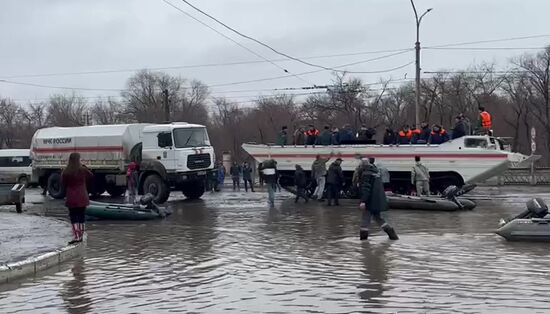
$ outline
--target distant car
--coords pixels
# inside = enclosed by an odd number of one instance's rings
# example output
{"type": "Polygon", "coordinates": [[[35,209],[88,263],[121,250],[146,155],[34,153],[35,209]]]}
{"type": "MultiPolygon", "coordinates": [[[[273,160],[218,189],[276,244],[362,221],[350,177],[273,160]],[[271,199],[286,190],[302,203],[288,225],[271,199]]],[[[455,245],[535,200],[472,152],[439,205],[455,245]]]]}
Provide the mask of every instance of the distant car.
{"type": "Polygon", "coordinates": [[[30,149],[0,149],[0,183],[12,184],[19,183],[28,186],[32,181],[32,171],[30,155],[30,149]]]}

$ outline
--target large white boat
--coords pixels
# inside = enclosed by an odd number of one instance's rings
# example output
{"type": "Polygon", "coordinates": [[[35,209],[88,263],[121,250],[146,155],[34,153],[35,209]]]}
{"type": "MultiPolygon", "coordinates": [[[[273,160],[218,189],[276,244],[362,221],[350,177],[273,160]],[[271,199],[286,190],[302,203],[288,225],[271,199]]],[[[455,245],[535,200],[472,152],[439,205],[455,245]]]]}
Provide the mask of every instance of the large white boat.
{"type": "Polygon", "coordinates": [[[350,181],[353,172],[359,163],[358,155],[376,158],[376,163],[387,168],[390,172],[392,188],[396,191],[402,191],[410,187],[410,172],[414,164],[414,156],[420,156],[423,163],[430,169],[432,188],[440,191],[450,185],[461,186],[466,183],[476,183],[484,181],[505,171],[512,165],[518,165],[528,160],[529,156],[518,153],[507,151],[502,140],[488,136],[466,136],[438,145],[345,145],[321,146],[286,146],[247,144],[243,144],[242,148],[258,162],[270,159],[276,160],[278,169],[281,175],[281,185],[292,185],[293,173],[297,164],[302,166],[306,170],[310,170],[312,163],[318,154],[326,158],[332,153],[334,157],[343,159],[342,165],[346,178],[350,181]]]}

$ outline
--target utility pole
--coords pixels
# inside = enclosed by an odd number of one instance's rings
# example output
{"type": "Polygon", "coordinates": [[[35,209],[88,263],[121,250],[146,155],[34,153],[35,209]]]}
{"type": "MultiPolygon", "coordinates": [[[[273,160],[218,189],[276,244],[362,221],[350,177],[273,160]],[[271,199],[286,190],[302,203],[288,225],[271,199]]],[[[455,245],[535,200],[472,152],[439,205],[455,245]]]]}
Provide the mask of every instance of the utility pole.
{"type": "Polygon", "coordinates": [[[419,36],[420,22],[421,24],[422,19],[428,12],[432,11],[432,8],[427,9],[419,18],[413,0],[411,0],[411,4],[415,15],[416,23],[416,41],[415,46],[416,60],[415,65],[416,63],[416,71],[415,82],[416,80],[415,89],[415,94],[416,98],[415,105],[415,124],[418,128],[420,124],[420,81],[421,83],[420,76],[421,72],[420,61],[420,49],[421,51],[419,36]]]}
{"type": "Polygon", "coordinates": [[[164,97],[164,119],[166,122],[170,122],[170,115],[169,98],[169,94],[168,89],[164,89],[162,92],[164,97]]]}

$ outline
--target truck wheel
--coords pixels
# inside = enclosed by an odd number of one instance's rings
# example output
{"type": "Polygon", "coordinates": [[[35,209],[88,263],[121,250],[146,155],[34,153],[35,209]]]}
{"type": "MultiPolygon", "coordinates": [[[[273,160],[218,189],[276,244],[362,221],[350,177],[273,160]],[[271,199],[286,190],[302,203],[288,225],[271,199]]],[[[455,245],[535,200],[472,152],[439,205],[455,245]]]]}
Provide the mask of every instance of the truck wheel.
{"type": "Polygon", "coordinates": [[[193,182],[192,184],[188,184],[184,185],[182,189],[182,193],[189,199],[198,199],[204,194],[205,188],[204,183],[202,182],[193,182]]]}
{"type": "Polygon", "coordinates": [[[48,190],[49,195],[56,199],[63,199],[65,196],[65,191],[62,185],[61,180],[61,174],[56,172],[57,173],[52,173],[48,178],[47,190],[48,190]]]}
{"type": "Polygon", "coordinates": [[[126,192],[126,188],[123,186],[118,186],[111,184],[110,184],[106,186],[106,190],[112,198],[113,197],[119,197],[125,193],[126,192]]]}
{"type": "Polygon", "coordinates": [[[165,203],[168,199],[170,193],[169,188],[165,182],[163,181],[161,177],[155,174],[151,174],[145,178],[143,186],[143,193],[146,194],[151,193],[154,197],[154,201],[159,204],[165,203]]]}

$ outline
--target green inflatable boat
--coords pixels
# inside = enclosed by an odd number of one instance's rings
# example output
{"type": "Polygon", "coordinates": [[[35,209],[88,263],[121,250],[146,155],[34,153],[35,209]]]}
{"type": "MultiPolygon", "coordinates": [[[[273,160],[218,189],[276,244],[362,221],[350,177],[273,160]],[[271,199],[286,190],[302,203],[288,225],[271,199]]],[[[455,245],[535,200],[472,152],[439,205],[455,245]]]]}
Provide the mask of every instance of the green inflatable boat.
{"type": "Polygon", "coordinates": [[[91,201],[85,212],[86,216],[97,219],[116,220],[151,220],[166,217],[169,213],[164,209],[156,210],[147,206],[142,205],[107,203],[97,202],[91,201]]]}

